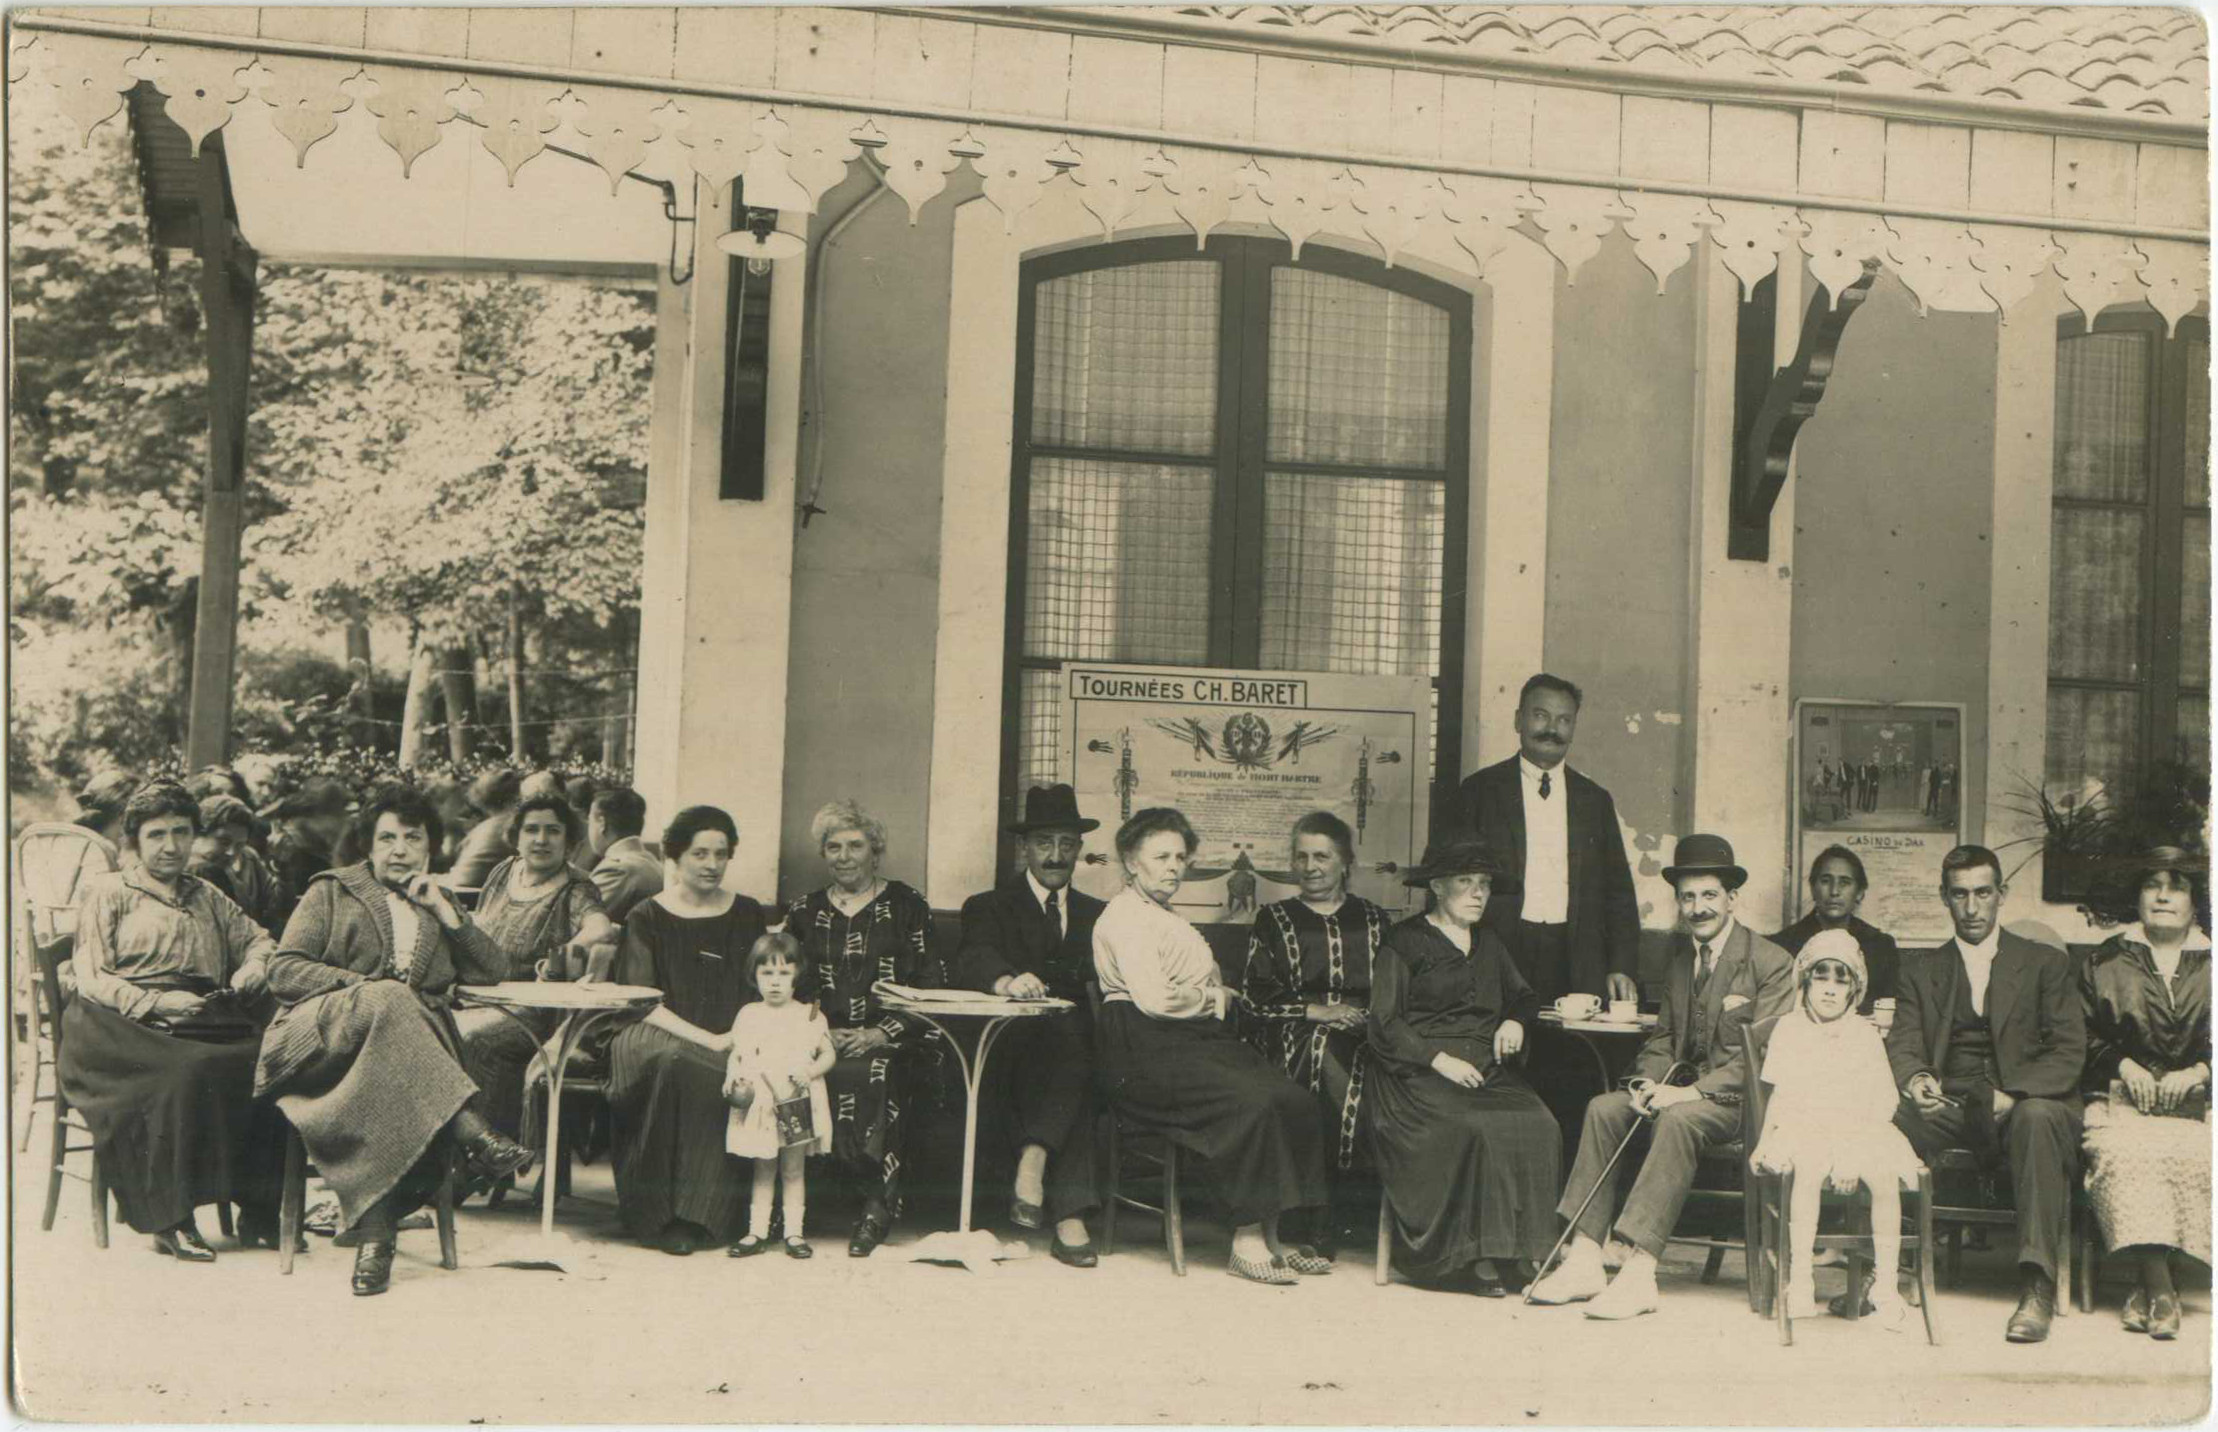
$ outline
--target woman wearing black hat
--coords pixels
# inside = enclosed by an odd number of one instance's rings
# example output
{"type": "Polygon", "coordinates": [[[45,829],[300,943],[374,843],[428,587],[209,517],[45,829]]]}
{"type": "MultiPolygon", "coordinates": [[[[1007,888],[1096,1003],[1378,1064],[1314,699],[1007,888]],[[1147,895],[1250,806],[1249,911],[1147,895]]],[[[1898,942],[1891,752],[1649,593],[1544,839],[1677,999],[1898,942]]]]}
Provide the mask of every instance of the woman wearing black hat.
{"type": "Polygon", "coordinates": [[[2085,1145],[2088,1192],[2108,1249],[2137,1257],[2141,1282],[2125,1303],[2124,1326],[2162,1340],[2177,1338],[2182,1313],[2170,1266],[2177,1251],[2208,1265],[2211,1255],[2211,1145],[2207,1111],[2212,1059],[2211,939],[2197,924],[2197,886],[2204,874],[2203,863],[2177,847],[2159,847],[2140,863],[2137,923],[2117,932],[2090,956],[2079,977],[2087,1024],[2085,1145]]]}
{"type": "Polygon", "coordinates": [[[1232,1033],[1224,1022],[1231,1001],[1209,946],[1199,932],[1169,908],[1199,841],[1187,819],[1174,808],[1151,808],[1136,813],[1118,830],[1115,843],[1128,887],[1109,902],[1094,928],[1094,967],[1103,997],[1095,1052],[1111,1105],[1147,1123],[1193,1156],[1235,1230],[1228,1272],[1256,1282],[1291,1285],[1297,1273],[1329,1273],[1331,1262],[1280,1246],[1277,1221],[1285,1211],[1324,1205],[1328,1198],[1322,1129],[1309,1095],[1232,1033]]]}
{"type": "Polygon", "coordinates": [[[1375,1151],[1393,1222],[1395,1262],[1414,1282],[1501,1297],[1506,1290],[1499,1264],[1535,1262],[1547,1256],[1555,1231],[1553,1204],[1558,1184],[1562,1139],[1557,1124],[1515,1065],[1540,1004],[1495,933],[1477,928],[1492,894],[1509,876],[1496,854],[1478,839],[1435,844],[1403,882],[1428,888],[1427,913],[1398,923],[1389,933],[1374,965],[1368,1031],[1377,1073],[1367,1102],[1375,1151]]]}

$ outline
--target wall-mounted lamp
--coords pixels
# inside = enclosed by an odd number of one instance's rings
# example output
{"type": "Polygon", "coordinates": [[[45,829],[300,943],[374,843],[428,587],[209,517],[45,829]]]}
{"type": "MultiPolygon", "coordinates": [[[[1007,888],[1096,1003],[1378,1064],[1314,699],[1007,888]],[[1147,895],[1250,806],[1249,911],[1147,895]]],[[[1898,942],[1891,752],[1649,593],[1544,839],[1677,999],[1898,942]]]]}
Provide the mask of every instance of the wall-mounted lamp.
{"type": "Polygon", "coordinates": [[[777,229],[778,210],[748,206],[745,211],[744,224],[718,237],[714,245],[721,252],[731,257],[746,260],[749,272],[758,276],[767,274],[772,261],[800,256],[806,249],[805,241],[799,236],[777,229]]]}

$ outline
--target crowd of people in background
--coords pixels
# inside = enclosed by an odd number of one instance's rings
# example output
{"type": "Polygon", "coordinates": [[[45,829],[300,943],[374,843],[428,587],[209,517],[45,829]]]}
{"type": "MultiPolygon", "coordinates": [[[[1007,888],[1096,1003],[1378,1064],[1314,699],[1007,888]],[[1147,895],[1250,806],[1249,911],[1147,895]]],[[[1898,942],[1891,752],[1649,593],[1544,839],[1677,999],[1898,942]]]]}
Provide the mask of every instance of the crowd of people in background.
{"type": "MultiPolygon", "coordinates": [[[[1352,892],[1356,835],[1330,811],[1301,817],[1286,836],[1297,893],[1257,910],[1236,972],[1173,906],[1202,837],[1178,809],[1141,809],[1113,834],[1124,890],[1104,903],[1072,885],[1093,821],[1068,786],[1034,787],[1007,828],[1018,860],[1009,878],[967,900],[951,942],[919,891],[888,874],[885,826],[853,800],[825,804],[808,827],[821,882],[781,908],[725,887],[740,825],[712,805],[674,811],[651,846],[639,795],[505,770],[435,792],[312,781],[258,811],[234,772],[88,788],[83,821],[117,856],[84,897],[72,948],[60,1079],[91,1125],[123,1218],[171,1258],[211,1260],[194,1209],[236,1202],[243,1246],[276,1246],[277,1158],[289,1123],[332,1191],[358,1295],[388,1287],[397,1230],[458,1160],[473,1188],[498,1188],[537,1157],[522,1111],[534,1032],[505,1016],[454,1007],[456,986],[510,980],[608,980],[658,991],[659,1006],[606,1041],[611,1151],[622,1226],[663,1252],[808,1255],[806,1160],[834,1173],[859,1204],[847,1252],[867,1258],[904,1214],[917,1112],[947,1071],[941,1035],[885,997],[885,986],[957,987],[1069,1007],[1012,1029],[991,1122],[1015,1155],[1007,1217],[1074,1269],[1098,1264],[1090,1223],[1105,1197],[1095,1150],[1105,1112],[1160,1134],[1180,1149],[1231,1229],[1230,1274],[1278,1286],[1329,1273],[1376,1189],[1396,1268],[1419,1285],[1632,1319],[1659,1307],[1656,1272],[1704,1154],[1744,1138],[1742,1102],[1757,1081],[1776,1095],[1750,1154],[1759,1173],[1799,1173],[1791,1224],[1806,1243],[1821,1188],[1865,1191],[1881,1258],[1833,1306],[1897,1326],[1898,1190],[1946,1150],[1966,1150],[2013,1190],[2022,1289],[2005,1333],[2019,1343],[2046,1337],[2076,1184],[2083,1178],[2107,1247],[2135,1263],[2125,1326],[2161,1339],[2178,1335],[2177,1258],[2209,1260],[2210,947],[2203,858],[2162,848],[2136,866],[2139,918],[2082,959],[2004,929],[2005,870],[1991,850],[1961,845],[1934,872],[1955,936],[1936,950],[1907,950],[1858,916],[1869,880],[1853,851],[1831,847],[1809,869],[1810,914],[1769,937],[1746,927],[1737,904],[1748,873],[1722,834],[1684,836],[1665,870],[1679,914],[1667,951],[1644,968],[1631,873],[1610,793],[1567,764],[1584,695],[1545,673],[1519,693],[1519,753],[1468,778],[1419,862],[1398,873],[1422,907],[1404,918],[1352,892]],[[1646,1003],[1655,1017],[1619,1087],[1594,1092],[1591,1062],[1547,1024],[1646,1003]]],[[[1821,1313],[1806,1272],[1779,1293],[1797,1317],[1821,1313]]]]}

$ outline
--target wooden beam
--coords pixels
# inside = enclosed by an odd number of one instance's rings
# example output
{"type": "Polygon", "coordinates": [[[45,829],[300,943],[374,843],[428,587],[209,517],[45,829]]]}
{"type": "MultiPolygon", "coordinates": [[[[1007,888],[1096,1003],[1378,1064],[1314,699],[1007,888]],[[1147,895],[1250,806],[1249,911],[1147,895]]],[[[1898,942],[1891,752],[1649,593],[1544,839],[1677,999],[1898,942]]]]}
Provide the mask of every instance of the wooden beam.
{"type": "Polygon", "coordinates": [[[198,159],[198,235],[208,388],[209,436],[203,499],[203,540],[189,706],[186,760],[189,770],[226,761],[229,755],[239,604],[245,431],[258,258],[238,237],[227,205],[223,152],[207,145],[198,159]]]}
{"type": "Polygon", "coordinates": [[[1769,561],[1771,516],[1787,477],[1794,444],[1802,426],[1818,411],[1832,375],[1839,344],[1848,324],[1868,296],[1879,269],[1877,260],[1866,260],[1863,275],[1844,289],[1833,304],[1822,290],[1813,294],[1800,327],[1800,341],[1792,361],[1773,373],[1775,287],[1767,277],[1740,307],[1735,402],[1735,446],[1727,556],[1734,560],[1769,561]]]}

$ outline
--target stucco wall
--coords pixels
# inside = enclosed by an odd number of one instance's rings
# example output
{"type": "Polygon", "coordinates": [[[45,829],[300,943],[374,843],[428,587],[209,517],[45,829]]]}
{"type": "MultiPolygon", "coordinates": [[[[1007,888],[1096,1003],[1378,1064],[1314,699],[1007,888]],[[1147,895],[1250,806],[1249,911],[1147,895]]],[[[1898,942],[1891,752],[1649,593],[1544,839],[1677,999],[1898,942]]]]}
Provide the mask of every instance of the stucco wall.
{"type": "Polygon", "coordinates": [[[1924,318],[1900,282],[1884,271],[1845,335],[1826,397],[1799,439],[1791,496],[1796,529],[1791,696],[1960,702],[1966,706],[1964,792],[1968,838],[1981,838],[1985,799],[1997,319],[1936,312],[1924,318]]]}
{"type": "MultiPolygon", "coordinates": [[[[822,882],[822,866],[808,838],[809,817],[826,801],[847,795],[862,801],[889,829],[886,875],[923,886],[930,754],[953,208],[976,185],[974,178],[935,198],[912,228],[905,202],[888,192],[846,226],[821,266],[821,324],[810,341],[823,343],[821,407],[813,406],[805,376],[801,488],[806,494],[813,443],[822,442],[823,508],[796,537],[780,895],[793,896],[822,882]]],[[[860,175],[831,192],[820,206],[819,234],[870,189],[860,175]]]]}
{"type": "MultiPolygon", "coordinates": [[[[1683,828],[1688,796],[1682,788],[1691,650],[1688,643],[1694,401],[1692,267],[1680,270],[1663,295],[1623,234],[1613,234],[1570,286],[1558,278],[1548,542],[1545,658],[1548,669],[1581,685],[1587,696],[1571,762],[1608,787],[1641,855],[1637,874],[1655,875],[1657,844],[1683,828]]],[[[1670,923],[1670,912],[1658,905],[1643,911],[1645,923],[1670,923]]],[[[1644,905],[1658,900],[1660,883],[1639,880],[1644,905]]]]}

